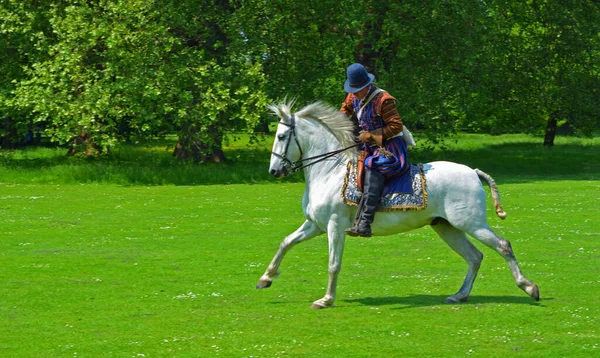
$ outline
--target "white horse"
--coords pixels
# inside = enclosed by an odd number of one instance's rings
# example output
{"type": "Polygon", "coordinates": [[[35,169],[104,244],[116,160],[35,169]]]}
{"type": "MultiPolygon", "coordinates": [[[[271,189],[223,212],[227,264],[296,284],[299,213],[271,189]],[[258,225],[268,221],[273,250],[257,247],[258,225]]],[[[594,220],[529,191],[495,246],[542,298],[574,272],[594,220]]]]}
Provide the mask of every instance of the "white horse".
{"type": "MultiPolygon", "coordinates": [[[[305,222],[282,241],[276,254],[257,284],[257,288],[268,288],[276,276],[284,255],[295,245],[327,232],[329,249],[328,286],[324,297],[313,302],[312,308],[332,308],[335,299],[338,276],[341,268],[345,237],[344,229],[352,226],[356,208],[344,203],[341,193],[347,171],[348,161],[357,161],[357,147],[343,151],[355,143],[353,124],[343,113],[320,102],[316,102],[291,115],[290,104],[273,105],[269,107],[280,119],[270,161],[270,173],[276,177],[291,175],[294,169],[303,168],[307,186],[302,201],[305,222]],[[303,159],[321,156],[325,153],[333,153],[323,160],[313,160],[314,164],[302,165],[303,159]]],[[[481,180],[485,180],[490,187],[498,216],[503,219],[506,215],[500,206],[498,190],[492,178],[481,171],[457,163],[438,161],[424,165],[428,195],[428,206],[421,211],[402,211],[378,212],[372,226],[373,235],[388,235],[409,231],[428,225],[455,251],[468,263],[468,270],[460,290],[446,299],[447,304],[467,301],[484,255],[467,238],[466,233],[498,252],[507,261],[517,286],[534,299],[539,301],[539,290],[536,284],[526,278],[522,273],[509,242],[498,235],[488,225],[486,215],[486,195],[481,180]]]]}

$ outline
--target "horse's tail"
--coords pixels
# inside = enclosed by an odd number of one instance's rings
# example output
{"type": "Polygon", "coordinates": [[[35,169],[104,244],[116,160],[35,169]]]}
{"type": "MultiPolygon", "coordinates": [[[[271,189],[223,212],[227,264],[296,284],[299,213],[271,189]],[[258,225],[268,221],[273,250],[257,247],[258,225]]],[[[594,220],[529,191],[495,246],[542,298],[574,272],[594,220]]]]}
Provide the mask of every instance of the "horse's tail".
{"type": "Polygon", "coordinates": [[[500,197],[497,185],[492,177],[484,172],[478,169],[474,169],[478,176],[481,180],[485,180],[490,188],[491,193],[494,203],[496,209],[496,213],[499,218],[503,220],[506,218],[507,214],[504,212],[500,203],[500,197]]]}

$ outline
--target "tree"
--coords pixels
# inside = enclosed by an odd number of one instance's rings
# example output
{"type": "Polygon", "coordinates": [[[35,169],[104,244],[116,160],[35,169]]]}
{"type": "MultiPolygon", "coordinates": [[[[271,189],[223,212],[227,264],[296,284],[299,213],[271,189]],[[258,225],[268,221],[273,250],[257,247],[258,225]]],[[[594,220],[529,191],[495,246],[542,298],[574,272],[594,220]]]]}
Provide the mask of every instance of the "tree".
{"type": "Polygon", "coordinates": [[[35,46],[38,51],[48,55],[26,61],[24,75],[18,80],[11,108],[32,122],[44,125],[51,140],[70,147],[69,153],[80,152],[87,156],[105,153],[124,139],[143,140],[177,130],[181,137],[175,153],[182,159],[222,161],[222,139],[224,134],[256,125],[259,116],[265,111],[266,103],[262,90],[263,75],[260,66],[247,60],[244,54],[227,51],[228,37],[241,37],[237,26],[226,27],[225,20],[230,12],[226,3],[206,1],[203,5],[193,1],[150,2],[138,0],[124,1],[78,1],[60,2],[45,9],[48,31],[34,34],[27,32],[22,40],[29,36],[39,38],[35,46]]]}
{"type": "Polygon", "coordinates": [[[340,105],[344,98],[343,83],[345,76],[345,68],[354,61],[355,39],[358,29],[354,27],[355,19],[348,16],[347,10],[356,6],[362,6],[360,1],[348,1],[344,2],[329,0],[314,1],[270,0],[257,0],[255,1],[241,1],[242,5],[239,9],[240,19],[240,27],[244,34],[244,42],[238,44],[244,46],[248,54],[253,60],[261,63],[268,80],[265,84],[266,95],[273,100],[277,100],[294,98],[300,103],[308,103],[318,100],[340,105]]]}
{"type": "Polygon", "coordinates": [[[538,90],[538,101],[533,102],[546,120],[544,146],[553,146],[558,122],[563,121],[580,133],[589,133],[597,128],[598,118],[600,118],[600,71],[600,4],[587,1],[572,2],[560,4],[550,1],[532,1],[528,12],[532,19],[520,34],[530,42],[537,51],[528,53],[527,59],[531,59],[539,83],[538,90]]]}
{"type": "Polygon", "coordinates": [[[87,156],[105,153],[121,139],[120,130],[123,121],[140,136],[153,127],[149,124],[160,115],[160,106],[152,105],[153,100],[161,94],[157,87],[162,72],[156,67],[162,64],[172,42],[164,26],[155,21],[157,15],[143,0],[112,2],[75,2],[71,5],[58,4],[48,10],[49,33],[41,34],[37,47],[50,56],[30,63],[26,70],[26,77],[17,84],[15,106],[35,122],[45,126],[47,134],[52,141],[68,145],[70,155],[80,152],[87,156]]]}
{"type": "Polygon", "coordinates": [[[33,129],[34,125],[30,119],[23,116],[14,108],[14,91],[18,82],[27,76],[23,68],[32,62],[46,58],[47,54],[41,43],[45,34],[50,32],[46,16],[49,6],[48,4],[32,4],[28,2],[13,0],[0,1],[0,74],[0,120],[0,148],[14,148],[22,139],[25,133],[33,129]]]}
{"type": "Polygon", "coordinates": [[[224,135],[230,131],[252,129],[257,125],[261,116],[266,110],[266,97],[263,91],[264,76],[260,64],[252,59],[241,45],[245,40],[238,18],[240,14],[231,3],[220,1],[205,1],[202,7],[195,1],[169,1],[163,9],[170,31],[178,40],[179,46],[173,59],[172,65],[175,69],[173,87],[179,87],[179,94],[173,94],[179,108],[172,119],[179,130],[178,134],[179,138],[174,154],[177,158],[204,161],[223,162],[225,159],[222,149],[224,135]]]}
{"type": "Polygon", "coordinates": [[[518,2],[502,1],[491,2],[488,8],[490,27],[497,30],[483,52],[488,66],[484,72],[486,81],[481,87],[490,109],[487,113],[480,110],[475,112],[487,114],[491,121],[484,121],[483,129],[495,131],[514,131],[544,134],[544,145],[549,146],[553,145],[557,127],[560,123],[567,123],[580,134],[593,134],[600,109],[597,105],[599,97],[600,77],[599,55],[600,7],[588,1],[580,1],[561,4],[543,1],[518,2]]]}
{"type": "Polygon", "coordinates": [[[477,61],[476,54],[479,38],[479,19],[483,10],[477,3],[453,1],[427,2],[408,1],[403,3],[390,2],[388,10],[380,15],[385,17],[381,27],[382,33],[374,48],[380,84],[397,97],[399,111],[406,125],[413,129],[422,129],[424,134],[435,142],[440,141],[455,130],[457,120],[466,116],[470,86],[475,77],[474,73],[477,61]]]}
{"type": "Polygon", "coordinates": [[[298,1],[286,0],[189,0],[143,1],[67,0],[48,2],[6,0],[0,3],[0,68],[6,76],[0,79],[0,133],[7,147],[33,126],[41,126],[52,141],[69,146],[71,154],[100,155],[124,140],[142,141],[176,132],[179,140],[173,154],[182,160],[224,162],[223,142],[228,134],[244,131],[251,133],[260,123],[264,129],[269,119],[265,116],[266,102],[294,98],[300,103],[322,100],[337,106],[345,96],[342,86],[347,65],[359,60],[376,76],[376,83],[397,97],[400,114],[409,128],[420,129],[435,142],[463,129],[492,133],[515,131],[546,134],[545,144],[552,145],[557,127],[566,123],[578,133],[591,134],[598,126],[600,86],[600,6],[597,2],[581,0],[560,4],[547,0],[512,1],[496,0],[467,2],[456,0],[431,1],[345,0],[298,1]]]}
{"type": "Polygon", "coordinates": [[[592,133],[599,114],[599,37],[600,15],[598,2],[580,1],[563,4],[544,0],[521,2],[508,1],[462,2],[449,0],[425,4],[413,2],[393,3],[389,11],[395,17],[384,22],[382,30],[385,34],[377,47],[379,68],[385,69],[381,77],[391,90],[401,93],[401,113],[405,113],[410,125],[415,123],[431,136],[440,137],[453,130],[467,129],[495,133],[509,131],[541,133],[546,129],[545,145],[552,145],[556,126],[560,123],[568,123],[580,133],[592,133]]]}

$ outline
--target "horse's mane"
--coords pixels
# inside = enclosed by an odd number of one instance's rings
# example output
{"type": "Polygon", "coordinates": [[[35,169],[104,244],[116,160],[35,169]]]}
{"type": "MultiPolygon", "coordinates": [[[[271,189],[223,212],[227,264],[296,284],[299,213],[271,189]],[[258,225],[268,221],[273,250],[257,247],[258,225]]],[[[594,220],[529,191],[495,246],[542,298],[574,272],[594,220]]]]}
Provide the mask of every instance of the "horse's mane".
{"type": "MultiPolygon", "coordinates": [[[[320,101],[318,101],[304,107],[299,111],[295,113],[296,118],[310,118],[322,124],[326,129],[332,133],[344,148],[355,144],[356,137],[354,133],[354,123],[346,115],[335,108],[320,101]]],[[[278,105],[274,105],[268,106],[272,111],[281,118],[284,114],[291,115],[291,109],[294,104],[293,100],[288,102],[284,102],[278,105]]]]}

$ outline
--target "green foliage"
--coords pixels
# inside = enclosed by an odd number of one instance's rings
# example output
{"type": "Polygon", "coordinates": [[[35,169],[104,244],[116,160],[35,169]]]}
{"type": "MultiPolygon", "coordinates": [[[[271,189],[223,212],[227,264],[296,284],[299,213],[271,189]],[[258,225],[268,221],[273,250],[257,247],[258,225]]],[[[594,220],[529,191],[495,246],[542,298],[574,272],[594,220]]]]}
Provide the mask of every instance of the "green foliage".
{"type": "Polygon", "coordinates": [[[266,129],[266,103],[294,97],[301,105],[320,99],[337,106],[344,97],[345,68],[352,62],[363,61],[376,76],[376,82],[399,100],[399,111],[409,128],[422,129],[434,144],[461,130],[496,133],[511,132],[542,133],[550,118],[580,134],[592,135],[600,115],[600,7],[597,2],[580,0],[563,4],[545,0],[520,2],[497,0],[483,2],[443,1],[292,1],[288,0],[216,1],[169,0],[165,1],[67,1],[45,2],[7,0],[0,3],[0,94],[0,136],[14,141],[32,127],[41,127],[53,142],[75,147],[81,142],[95,153],[106,153],[124,140],[143,142],[178,132],[180,150],[197,152],[201,160],[221,151],[226,136],[240,132],[251,133],[259,124],[266,129]]]}
{"type": "Polygon", "coordinates": [[[600,22],[600,6],[588,1],[579,1],[566,4],[560,4],[550,1],[538,2],[499,2],[491,20],[502,26],[499,32],[500,39],[504,39],[504,47],[499,46],[500,41],[494,41],[496,49],[490,52],[504,60],[496,65],[496,72],[503,76],[507,84],[496,98],[499,116],[505,123],[498,128],[503,128],[540,133],[543,125],[550,117],[554,116],[567,122],[580,133],[590,134],[597,127],[593,124],[600,114],[597,104],[599,96],[600,76],[598,69],[598,57],[600,53],[600,22]]]}
{"type": "Polygon", "coordinates": [[[24,134],[31,127],[32,123],[16,109],[12,100],[16,83],[21,80],[27,78],[25,68],[45,55],[41,45],[44,40],[44,33],[47,29],[47,18],[45,12],[49,10],[48,4],[39,4],[35,5],[28,2],[13,0],[8,0],[0,2],[0,71],[1,75],[0,80],[0,123],[5,123],[0,128],[0,138],[4,136],[7,142],[13,142],[17,139],[12,136],[24,134]]]}
{"type": "Polygon", "coordinates": [[[223,133],[254,127],[267,106],[262,87],[264,79],[260,64],[248,62],[239,54],[222,52],[224,44],[218,41],[206,46],[216,34],[204,31],[222,8],[216,5],[211,12],[196,7],[190,11],[193,2],[166,2],[128,1],[103,2],[77,2],[55,5],[49,9],[47,22],[48,34],[40,33],[39,52],[48,53],[46,57],[26,64],[26,73],[17,85],[12,106],[33,122],[43,126],[52,141],[62,144],[67,143],[77,136],[84,135],[104,152],[113,147],[122,139],[145,140],[177,129],[194,126],[201,128],[199,139],[208,143],[214,140],[204,129],[218,126],[223,128],[223,133]],[[182,12],[186,14],[201,14],[205,20],[190,21],[188,17],[179,16],[182,12]]]}
{"type": "Polygon", "coordinates": [[[392,91],[400,93],[400,112],[404,114],[408,124],[416,123],[439,137],[455,129],[488,132],[517,132],[542,133],[546,122],[552,113],[559,113],[559,117],[584,133],[591,134],[600,114],[598,105],[600,78],[598,69],[600,6],[586,0],[564,4],[552,2],[517,2],[511,1],[469,2],[445,1],[428,3],[406,2],[392,5],[382,28],[386,35],[377,44],[381,53],[393,53],[395,56],[380,56],[377,60],[377,67],[384,69],[383,78],[392,91]]]}
{"type": "Polygon", "coordinates": [[[326,101],[336,105],[341,104],[345,95],[342,84],[345,77],[345,69],[352,61],[355,44],[354,37],[357,29],[352,28],[353,17],[347,16],[347,12],[354,6],[363,6],[357,1],[343,2],[330,0],[301,2],[288,0],[260,1],[243,1],[239,11],[239,22],[245,38],[244,44],[245,49],[252,58],[263,63],[264,72],[268,75],[268,82],[265,83],[267,94],[274,100],[293,97],[303,104],[310,103],[318,99],[326,101]]]}
{"type": "Polygon", "coordinates": [[[29,114],[34,122],[44,126],[47,134],[52,141],[62,144],[69,142],[76,135],[87,134],[98,147],[104,150],[115,146],[118,140],[122,124],[129,119],[127,126],[138,135],[150,128],[142,119],[151,123],[160,116],[159,106],[151,105],[160,94],[158,87],[162,73],[155,65],[161,62],[172,43],[168,37],[165,26],[157,25],[156,12],[149,6],[153,3],[144,1],[94,2],[77,2],[64,6],[55,5],[50,9],[49,22],[51,32],[40,46],[49,55],[46,59],[32,63],[27,69],[27,78],[18,83],[14,103],[16,107],[29,114]]]}
{"type": "Polygon", "coordinates": [[[182,1],[180,2],[167,2],[163,10],[165,20],[169,25],[170,31],[180,42],[181,47],[178,51],[177,61],[171,65],[178,67],[172,83],[175,102],[181,103],[172,120],[176,128],[180,129],[180,138],[192,138],[191,144],[197,141],[208,145],[201,150],[210,152],[220,148],[224,134],[242,130],[249,131],[257,125],[266,110],[267,101],[264,91],[265,76],[260,62],[255,61],[248,57],[245,48],[239,44],[244,42],[235,10],[231,5],[225,2],[219,2],[198,7],[197,1],[182,1]],[[180,14],[194,14],[193,19],[180,14]]]}

